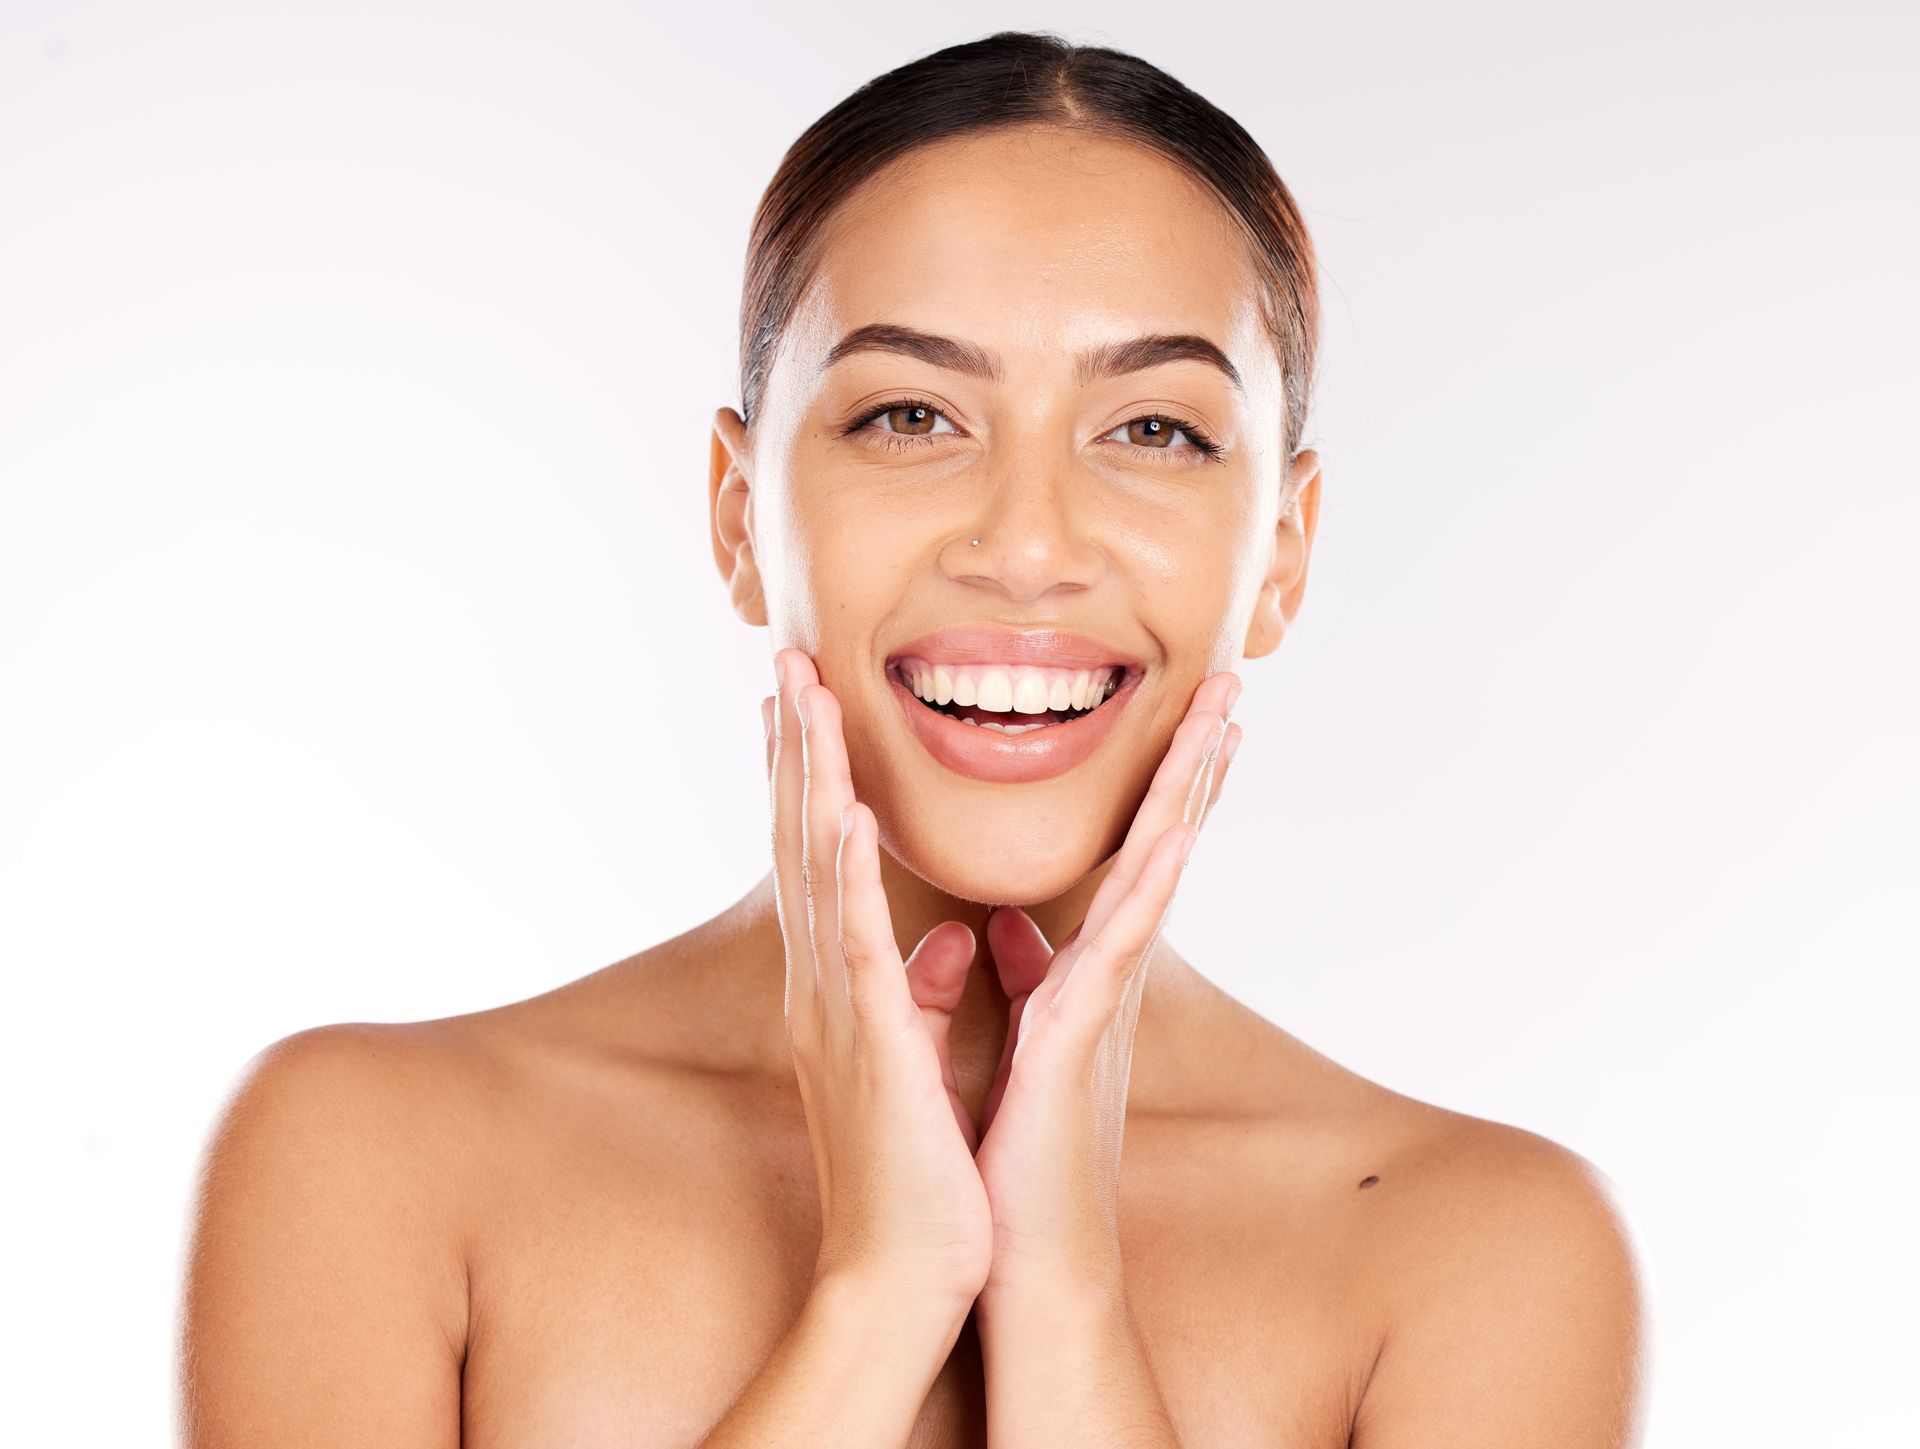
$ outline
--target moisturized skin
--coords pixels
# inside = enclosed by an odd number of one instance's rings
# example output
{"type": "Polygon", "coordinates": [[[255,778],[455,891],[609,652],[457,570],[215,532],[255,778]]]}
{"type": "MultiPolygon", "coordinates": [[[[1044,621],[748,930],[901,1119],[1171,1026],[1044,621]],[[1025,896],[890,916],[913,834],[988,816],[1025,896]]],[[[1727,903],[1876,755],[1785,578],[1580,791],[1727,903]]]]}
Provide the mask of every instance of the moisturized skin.
{"type": "MultiPolygon", "coordinates": [[[[1319,508],[1318,458],[1282,456],[1281,380],[1243,243],[1209,193],[1147,149],[1037,128],[925,146],[871,179],[837,214],[750,431],[731,408],[714,418],[711,549],[739,616],[769,629],[768,836],[741,845],[763,878],[727,911],[678,937],[533,1000],[432,1023],[319,1027],[274,1044],[247,1073],[210,1149],[186,1287],[182,1431],[192,1445],[985,1444],[1357,1445],[1369,1449],[1637,1443],[1641,1309],[1632,1249],[1600,1176],[1578,1156],[1533,1134],[1421,1104],[1349,1073],[1221,993],[1162,934],[1183,868],[1206,869],[1208,814],[1232,796],[1233,696],[1298,615],[1319,508]],[[894,672],[907,647],[992,653],[1001,637],[1048,649],[1050,630],[1125,662],[1125,687],[1085,716],[986,746],[992,730],[931,714],[894,672]],[[1078,359],[1151,334],[1206,338],[1239,379],[1192,354],[1101,375],[1078,359]],[[966,350],[843,345],[866,328],[965,342],[966,350]],[[1068,769],[1033,761],[1075,730],[1090,744],[1068,769]]],[[[1241,902],[1254,968],[1285,973],[1283,898],[1241,902]]]]}
{"type": "Polygon", "coordinates": [[[730,409],[716,423],[733,464],[719,529],[744,615],[810,655],[847,710],[858,792],[881,819],[884,845],[911,872],[976,900],[1031,902],[1067,893],[1116,848],[1163,749],[1203,678],[1275,647],[1285,626],[1282,595],[1303,583],[1317,458],[1304,454],[1291,487],[1300,511],[1281,529],[1283,406],[1278,360],[1261,324],[1252,266],[1217,205],[1171,164],[1145,165],[1134,149],[1085,139],[1025,135],[931,147],[906,159],[899,180],[861,192],[838,213],[823,273],[786,332],[750,446],[730,409]],[[938,767],[892,720],[881,669],[888,649],[944,624],[979,621],[1070,626],[1144,659],[1152,678],[1102,763],[1106,789],[1092,789],[1088,770],[1014,789],[965,781],[938,767]],[[1241,374],[1242,388],[1203,362],[1183,361],[1078,388],[1070,359],[1083,350],[1148,334],[1189,334],[1215,340],[1241,374]],[[824,366],[834,343],[858,326],[881,322],[975,343],[998,356],[1003,377],[994,383],[874,350],[824,366]],[[854,438],[841,433],[872,407],[911,395],[941,410],[937,433],[902,438],[883,417],[854,438]],[[1128,422],[1157,409],[1190,420],[1225,451],[1211,461],[1183,435],[1153,448],[1125,441],[1128,422]],[[1077,168],[1073,208],[1033,205],[1062,168],[1077,168]],[[956,184],[975,165],[999,174],[991,223],[980,215],[980,184],[956,184]],[[726,505],[753,499],[751,530],[726,505]]]}

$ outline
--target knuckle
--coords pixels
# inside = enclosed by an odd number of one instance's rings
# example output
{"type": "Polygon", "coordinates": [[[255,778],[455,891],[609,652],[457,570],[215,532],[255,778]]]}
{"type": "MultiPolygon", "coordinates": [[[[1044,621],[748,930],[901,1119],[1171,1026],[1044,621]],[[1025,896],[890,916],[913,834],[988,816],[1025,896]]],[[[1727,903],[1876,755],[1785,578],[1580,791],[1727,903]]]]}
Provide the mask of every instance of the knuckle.
{"type": "Polygon", "coordinates": [[[857,933],[849,933],[843,929],[840,934],[838,943],[841,955],[845,961],[850,972],[857,974],[863,973],[874,964],[877,954],[857,933]]]}

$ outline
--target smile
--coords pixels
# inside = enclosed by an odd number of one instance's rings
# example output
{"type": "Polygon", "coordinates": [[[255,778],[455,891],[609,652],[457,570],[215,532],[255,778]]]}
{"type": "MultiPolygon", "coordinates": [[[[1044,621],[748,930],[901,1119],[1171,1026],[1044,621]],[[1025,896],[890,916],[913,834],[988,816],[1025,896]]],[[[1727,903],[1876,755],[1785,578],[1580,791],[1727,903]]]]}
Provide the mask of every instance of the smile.
{"type": "Polygon", "coordinates": [[[947,629],[911,642],[888,658],[884,672],[911,731],[938,763],[969,778],[1000,783],[1027,783],[1063,774],[1088,758],[1109,733],[1145,672],[1139,663],[1096,641],[1057,630],[1012,631],[986,625],[947,629]]]}
{"type": "Polygon", "coordinates": [[[937,664],[910,656],[891,661],[888,671],[926,706],[965,723],[1010,734],[1028,733],[1085,716],[1103,705],[1119,685],[1125,669],[1118,665],[1076,670],[1016,664],[955,665],[937,664]]]}

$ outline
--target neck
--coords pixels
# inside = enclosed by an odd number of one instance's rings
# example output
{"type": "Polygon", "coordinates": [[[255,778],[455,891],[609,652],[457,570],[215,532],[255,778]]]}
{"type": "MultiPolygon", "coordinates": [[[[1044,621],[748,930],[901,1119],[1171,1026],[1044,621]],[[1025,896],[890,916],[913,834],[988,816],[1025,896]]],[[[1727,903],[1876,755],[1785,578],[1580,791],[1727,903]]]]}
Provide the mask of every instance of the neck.
{"type": "MultiPolygon", "coordinates": [[[[883,882],[900,955],[906,959],[926,933],[945,920],[959,920],[974,932],[975,954],[962,997],[952,1016],[949,1048],[961,1097],[976,1114],[990,1087],[1006,1042],[1011,1007],[987,945],[986,920],[994,906],[953,895],[907,869],[885,850],[880,851],[883,882]]],[[[1082,921],[1111,866],[1111,857],[1059,896],[1022,906],[1055,947],[1082,921]]],[[[736,922],[767,943],[772,959],[765,968],[768,981],[780,982],[783,950],[774,899],[773,879],[770,871],[736,907],[736,922]]],[[[1148,978],[1147,997],[1163,998],[1192,971],[1163,941],[1157,945],[1148,978]]],[[[787,1059],[779,993],[776,987],[770,1028],[783,1069],[787,1059]]],[[[1152,1014],[1143,1006],[1142,1025],[1152,1014]]]]}

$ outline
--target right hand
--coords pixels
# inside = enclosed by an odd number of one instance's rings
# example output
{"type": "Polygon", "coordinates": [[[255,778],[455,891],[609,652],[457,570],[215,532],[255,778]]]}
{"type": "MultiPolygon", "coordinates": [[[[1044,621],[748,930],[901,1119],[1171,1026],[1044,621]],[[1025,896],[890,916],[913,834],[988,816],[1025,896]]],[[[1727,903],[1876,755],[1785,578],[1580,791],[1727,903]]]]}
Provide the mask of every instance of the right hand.
{"type": "Polygon", "coordinates": [[[963,1315],[988,1278],[994,1232],[987,1194],[974,1162],[975,1124],[957,1089],[947,1048],[950,1024],[975,953],[974,933],[960,921],[945,921],[927,933],[903,963],[880,875],[877,821],[870,807],[855,801],[839,706],[804,651],[787,647],[774,656],[781,689],[762,703],[767,730],[776,900],[786,957],[785,1020],[821,1192],[822,1234],[814,1281],[832,1277],[871,1288],[884,1296],[943,1302],[963,1315]]]}

